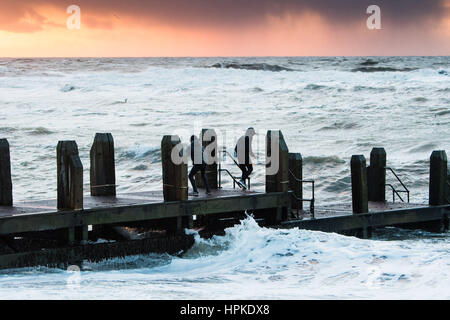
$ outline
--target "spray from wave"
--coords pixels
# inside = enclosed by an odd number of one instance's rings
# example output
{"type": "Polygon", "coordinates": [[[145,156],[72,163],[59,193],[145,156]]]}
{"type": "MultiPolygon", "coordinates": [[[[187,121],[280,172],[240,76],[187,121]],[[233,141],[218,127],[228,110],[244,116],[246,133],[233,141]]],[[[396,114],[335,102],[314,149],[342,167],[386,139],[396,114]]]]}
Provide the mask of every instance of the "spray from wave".
{"type": "Polygon", "coordinates": [[[334,234],[295,229],[285,230],[259,227],[253,218],[249,217],[238,225],[227,229],[225,236],[215,236],[210,239],[203,239],[195,235],[195,245],[181,257],[162,255],[150,255],[129,257],[85,265],[80,275],[80,284],[77,290],[65,290],[66,279],[72,276],[70,272],[41,268],[16,273],[14,277],[7,277],[7,272],[0,273],[0,296],[23,297],[23,291],[35,298],[83,298],[114,297],[126,298],[143,297],[165,299],[263,299],[367,298],[382,299],[450,298],[450,258],[448,254],[450,239],[448,233],[428,238],[422,233],[420,239],[395,241],[365,240],[334,234]],[[28,287],[32,281],[33,287],[28,287]]]}

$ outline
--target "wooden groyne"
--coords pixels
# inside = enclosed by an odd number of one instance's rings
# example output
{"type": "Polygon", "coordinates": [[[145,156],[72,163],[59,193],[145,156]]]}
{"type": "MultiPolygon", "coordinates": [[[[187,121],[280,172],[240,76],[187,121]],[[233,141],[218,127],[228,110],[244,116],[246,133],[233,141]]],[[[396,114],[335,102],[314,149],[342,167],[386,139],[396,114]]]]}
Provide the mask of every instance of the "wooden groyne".
{"type": "Polygon", "coordinates": [[[56,147],[57,175],[57,198],[52,200],[13,202],[13,188],[11,174],[10,147],[6,139],[0,139],[0,269],[40,265],[64,267],[68,264],[79,264],[82,260],[98,261],[108,258],[154,252],[183,253],[194,243],[193,234],[186,234],[185,229],[198,229],[201,236],[206,237],[223,232],[224,228],[234,225],[251,213],[260,225],[281,228],[301,228],[369,237],[373,228],[388,226],[399,226],[437,231],[448,230],[450,209],[449,198],[450,185],[445,151],[434,151],[430,158],[429,205],[409,204],[409,191],[392,168],[387,166],[386,153],[383,148],[373,148],[368,166],[363,155],[354,155],[351,159],[352,202],[329,206],[318,206],[315,202],[314,189],[315,181],[303,179],[302,157],[300,153],[290,153],[281,131],[268,131],[266,137],[266,168],[265,191],[243,190],[223,187],[223,181],[234,182],[233,171],[240,172],[238,168],[225,168],[222,159],[227,150],[218,150],[215,130],[204,130],[201,135],[204,147],[211,147],[213,163],[207,166],[207,176],[213,194],[193,197],[188,194],[188,165],[184,162],[177,163],[173,161],[174,150],[179,153],[180,138],[176,136],[163,136],[161,143],[162,186],[160,190],[121,194],[116,194],[114,139],[110,133],[96,133],[90,153],[90,195],[83,194],[83,168],[76,141],[60,141],[56,147]],[[312,185],[312,196],[303,196],[304,183],[312,185]],[[392,191],[392,202],[386,201],[386,191],[392,191]],[[402,187],[397,189],[391,181],[402,187]]]}

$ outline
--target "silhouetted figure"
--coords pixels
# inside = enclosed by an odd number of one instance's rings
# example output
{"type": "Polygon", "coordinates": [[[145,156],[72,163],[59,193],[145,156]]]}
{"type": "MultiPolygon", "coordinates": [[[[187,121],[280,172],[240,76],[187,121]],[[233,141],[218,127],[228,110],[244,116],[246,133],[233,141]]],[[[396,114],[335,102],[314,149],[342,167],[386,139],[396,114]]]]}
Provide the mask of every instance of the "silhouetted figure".
{"type": "Polygon", "coordinates": [[[190,139],[191,144],[190,145],[190,154],[193,166],[189,174],[189,179],[193,188],[193,195],[198,196],[198,192],[195,179],[195,174],[199,171],[201,171],[201,176],[204,184],[206,188],[206,192],[209,196],[211,193],[210,189],[206,175],[206,164],[204,160],[204,150],[197,136],[192,135],[190,139]]]}
{"type": "Polygon", "coordinates": [[[252,157],[256,157],[252,151],[252,141],[255,134],[255,129],[251,127],[246,130],[245,135],[240,137],[237,142],[235,149],[235,155],[237,156],[237,160],[240,168],[242,172],[242,176],[240,182],[245,189],[248,189],[245,182],[253,170],[253,166],[251,160],[252,157]]]}

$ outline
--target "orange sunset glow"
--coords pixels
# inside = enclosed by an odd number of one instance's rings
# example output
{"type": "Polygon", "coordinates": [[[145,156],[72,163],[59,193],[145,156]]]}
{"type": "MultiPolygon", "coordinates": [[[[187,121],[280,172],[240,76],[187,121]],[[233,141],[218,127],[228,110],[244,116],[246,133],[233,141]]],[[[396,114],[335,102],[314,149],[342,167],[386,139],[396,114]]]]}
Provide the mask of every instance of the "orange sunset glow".
{"type": "Polygon", "coordinates": [[[450,51],[450,1],[396,1],[396,6],[387,1],[380,1],[382,29],[378,30],[369,30],[366,25],[367,17],[366,8],[371,2],[350,0],[338,1],[309,1],[199,1],[126,1],[66,1],[46,0],[13,2],[0,0],[0,57],[88,57],[107,56],[111,57],[162,56],[282,56],[347,55],[448,55],[450,51]],[[80,29],[68,30],[66,23],[71,14],[67,12],[67,7],[74,4],[80,7],[80,29]],[[428,3],[425,11],[423,3],[428,3]]]}

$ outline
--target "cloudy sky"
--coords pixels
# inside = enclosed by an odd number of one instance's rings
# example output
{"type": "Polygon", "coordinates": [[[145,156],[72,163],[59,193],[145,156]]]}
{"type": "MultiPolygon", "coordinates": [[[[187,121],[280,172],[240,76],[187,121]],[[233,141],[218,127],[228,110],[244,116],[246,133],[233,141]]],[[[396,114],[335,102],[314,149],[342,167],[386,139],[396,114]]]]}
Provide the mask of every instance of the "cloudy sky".
{"type": "Polygon", "coordinates": [[[450,0],[226,0],[68,0],[24,0],[20,1],[0,0],[0,57],[25,57],[140,56],[229,56],[380,55],[450,55],[450,0]],[[366,12],[368,5],[378,5],[381,9],[381,30],[368,30],[366,23],[369,16],[366,12]],[[67,19],[72,15],[66,12],[69,5],[78,5],[81,10],[81,28],[73,30],[67,28],[67,19]]]}

